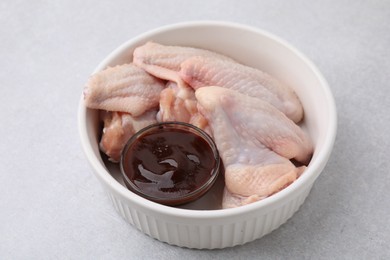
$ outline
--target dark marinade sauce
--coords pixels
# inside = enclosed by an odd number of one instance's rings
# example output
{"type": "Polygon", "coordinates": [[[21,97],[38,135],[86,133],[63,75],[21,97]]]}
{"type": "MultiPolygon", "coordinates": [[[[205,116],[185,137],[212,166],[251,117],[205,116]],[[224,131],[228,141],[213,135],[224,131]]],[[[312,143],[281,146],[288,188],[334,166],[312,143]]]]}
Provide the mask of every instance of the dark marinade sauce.
{"type": "Polygon", "coordinates": [[[190,193],[205,184],[210,178],[216,165],[216,162],[213,151],[209,144],[201,137],[196,134],[180,129],[156,129],[139,137],[124,156],[123,169],[129,180],[140,190],[145,194],[149,196],[164,199],[180,197],[190,193]]]}

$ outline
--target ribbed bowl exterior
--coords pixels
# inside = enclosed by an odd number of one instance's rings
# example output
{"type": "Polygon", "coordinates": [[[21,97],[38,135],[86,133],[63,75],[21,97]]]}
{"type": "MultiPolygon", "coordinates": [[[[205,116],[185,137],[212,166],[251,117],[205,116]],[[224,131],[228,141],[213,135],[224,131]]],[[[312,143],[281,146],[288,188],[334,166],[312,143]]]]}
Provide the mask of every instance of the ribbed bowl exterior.
{"type": "Polygon", "coordinates": [[[258,216],[255,212],[249,216],[241,216],[239,219],[235,218],[227,218],[214,222],[212,220],[196,221],[189,219],[185,219],[180,222],[167,221],[170,217],[159,216],[158,218],[144,212],[133,207],[123,198],[107,189],[108,195],[118,213],[129,223],[151,237],[172,245],[183,247],[201,249],[213,249],[231,247],[244,244],[260,238],[274,230],[287,221],[300,207],[309,194],[312,184],[293,196],[283,204],[265,213],[263,208],[258,216]]]}

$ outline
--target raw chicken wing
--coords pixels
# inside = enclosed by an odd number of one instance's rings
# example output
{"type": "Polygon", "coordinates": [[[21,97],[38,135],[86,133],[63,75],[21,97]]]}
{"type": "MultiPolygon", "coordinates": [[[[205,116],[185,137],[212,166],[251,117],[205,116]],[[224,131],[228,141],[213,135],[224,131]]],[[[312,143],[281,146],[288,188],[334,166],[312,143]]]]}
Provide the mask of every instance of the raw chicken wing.
{"type": "Polygon", "coordinates": [[[206,50],[195,48],[175,46],[169,46],[161,45],[153,42],[149,42],[137,48],[136,48],[133,54],[133,63],[142,68],[153,76],[163,79],[168,80],[167,88],[162,91],[160,97],[160,110],[157,117],[159,121],[178,121],[192,124],[204,130],[208,131],[207,125],[207,121],[197,110],[197,103],[194,90],[180,78],[179,73],[181,63],[190,57],[199,56],[209,56],[224,60],[232,60],[225,56],[206,50]]]}
{"type": "Polygon", "coordinates": [[[125,112],[130,114],[133,116],[139,116],[149,109],[157,107],[159,102],[160,93],[164,87],[164,83],[133,64],[126,64],[114,67],[111,67],[92,75],[86,85],[84,92],[85,105],[90,108],[112,111],[125,112]]]}
{"type": "Polygon", "coordinates": [[[156,119],[157,110],[151,110],[146,112],[142,115],[138,117],[134,117],[127,113],[115,112],[104,111],[100,111],[100,116],[104,123],[103,134],[100,143],[100,148],[103,152],[109,156],[109,160],[113,162],[119,162],[122,150],[129,138],[138,131],[147,126],[157,122],[156,119]]]}
{"type": "Polygon", "coordinates": [[[268,74],[259,70],[234,62],[228,60],[216,59],[205,57],[192,57],[181,64],[180,77],[192,87],[196,89],[207,86],[218,86],[234,90],[249,96],[259,98],[273,105],[295,122],[299,122],[303,116],[303,108],[298,98],[293,90],[289,87],[283,84],[268,74]]]}
{"type": "Polygon", "coordinates": [[[155,76],[164,79],[177,82],[178,73],[180,70],[181,63],[190,58],[195,56],[210,57],[225,60],[231,60],[229,57],[207,50],[196,48],[176,46],[167,46],[152,42],[147,42],[147,43],[135,49],[133,56],[133,63],[155,76]]]}
{"type": "Polygon", "coordinates": [[[287,186],[301,174],[305,167],[297,167],[288,159],[294,159],[302,163],[308,163],[313,150],[311,142],[304,132],[298,126],[275,107],[257,98],[253,98],[222,87],[203,87],[196,90],[196,97],[198,101],[198,109],[207,119],[225,167],[225,180],[226,188],[223,200],[223,207],[234,207],[253,202],[271,195],[287,186]]]}
{"type": "Polygon", "coordinates": [[[176,121],[188,123],[192,124],[208,132],[208,125],[207,121],[198,111],[197,106],[197,102],[195,98],[195,93],[193,89],[185,85],[180,87],[174,82],[168,82],[167,87],[161,92],[160,99],[160,109],[157,115],[157,119],[159,122],[176,121]]]}

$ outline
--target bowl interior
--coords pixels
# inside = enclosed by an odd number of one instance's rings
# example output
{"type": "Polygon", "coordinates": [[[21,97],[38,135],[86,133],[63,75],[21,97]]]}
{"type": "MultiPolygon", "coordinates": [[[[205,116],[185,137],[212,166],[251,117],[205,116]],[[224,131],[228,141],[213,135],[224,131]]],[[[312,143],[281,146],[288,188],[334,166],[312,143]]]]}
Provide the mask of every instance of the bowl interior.
{"type": "MultiPolygon", "coordinates": [[[[198,47],[218,52],[229,56],[246,65],[260,69],[270,74],[291,86],[296,92],[304,106],[305,116],[301,126],[310,136],[315,146],[313,157],[306,171],[298,180],[281,192],[285,193],[294,188],[297,182],[302,182],[304,178],[311,178],[313,182],[324,166],[331,150],[335,136],[336,120],[334,101],[325,81],[315,67],[300,53],[282,40],[266,32],[248,27],[234,24],[200,22],[175,25],[162,28],[146,33],[125,43],[108,56],[94,71],[98,71],[110,66],[131,62],[133,50],[138,46],[148,41],[154,41],[162,44],[198,47]]],[[[85,123],[85,130],[88,137],[83,142],[87,142],[98,162],[115,180],[124,186],[118,165],[110,163],[101,156],[98,147],[98,141],[101,129],[96,111],[82,108],[80,113],[84,113],[85,123]]],[[[188,209],[219,209],[223,187],[223,179],[219,178],[214,188],[198,201],[181,206],[188,209]]]]}

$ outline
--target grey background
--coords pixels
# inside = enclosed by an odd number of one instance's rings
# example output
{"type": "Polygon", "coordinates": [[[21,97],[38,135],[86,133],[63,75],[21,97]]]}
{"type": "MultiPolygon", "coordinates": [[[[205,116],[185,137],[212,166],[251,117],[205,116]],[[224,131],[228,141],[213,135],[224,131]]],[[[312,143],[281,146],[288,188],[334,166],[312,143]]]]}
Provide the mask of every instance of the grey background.
{"type": "Polygon", "coordinates": [[[390,256],[390,178],[389,173],[390,113],[390,1],[349,1],[345,0],[323,1],[254,1],[224,1],[220,0],[188,1],[173,0],[161,1],[21,1],[1,0],[0,5],[0,242],[0,259],[206,259],[210,258],[221,259],[385,259],[390,256]],[[304,53],[318,66],[328,81],[337,102],[339,121],[338,134],[333,152],[329,162],[303,206],[285,225],[261,239],[245,245],[221,250],[190,250],[168,245],[150,238],[126,223],[114,210],[96,178],[92,175],[81,148],[77,128],[77,108],[83,85],[91,72],[103,58],[121,43],[138,34],[162,25],[189,20],[221,20],[237,22],[262,28],[287,40],[304,53]]]}

